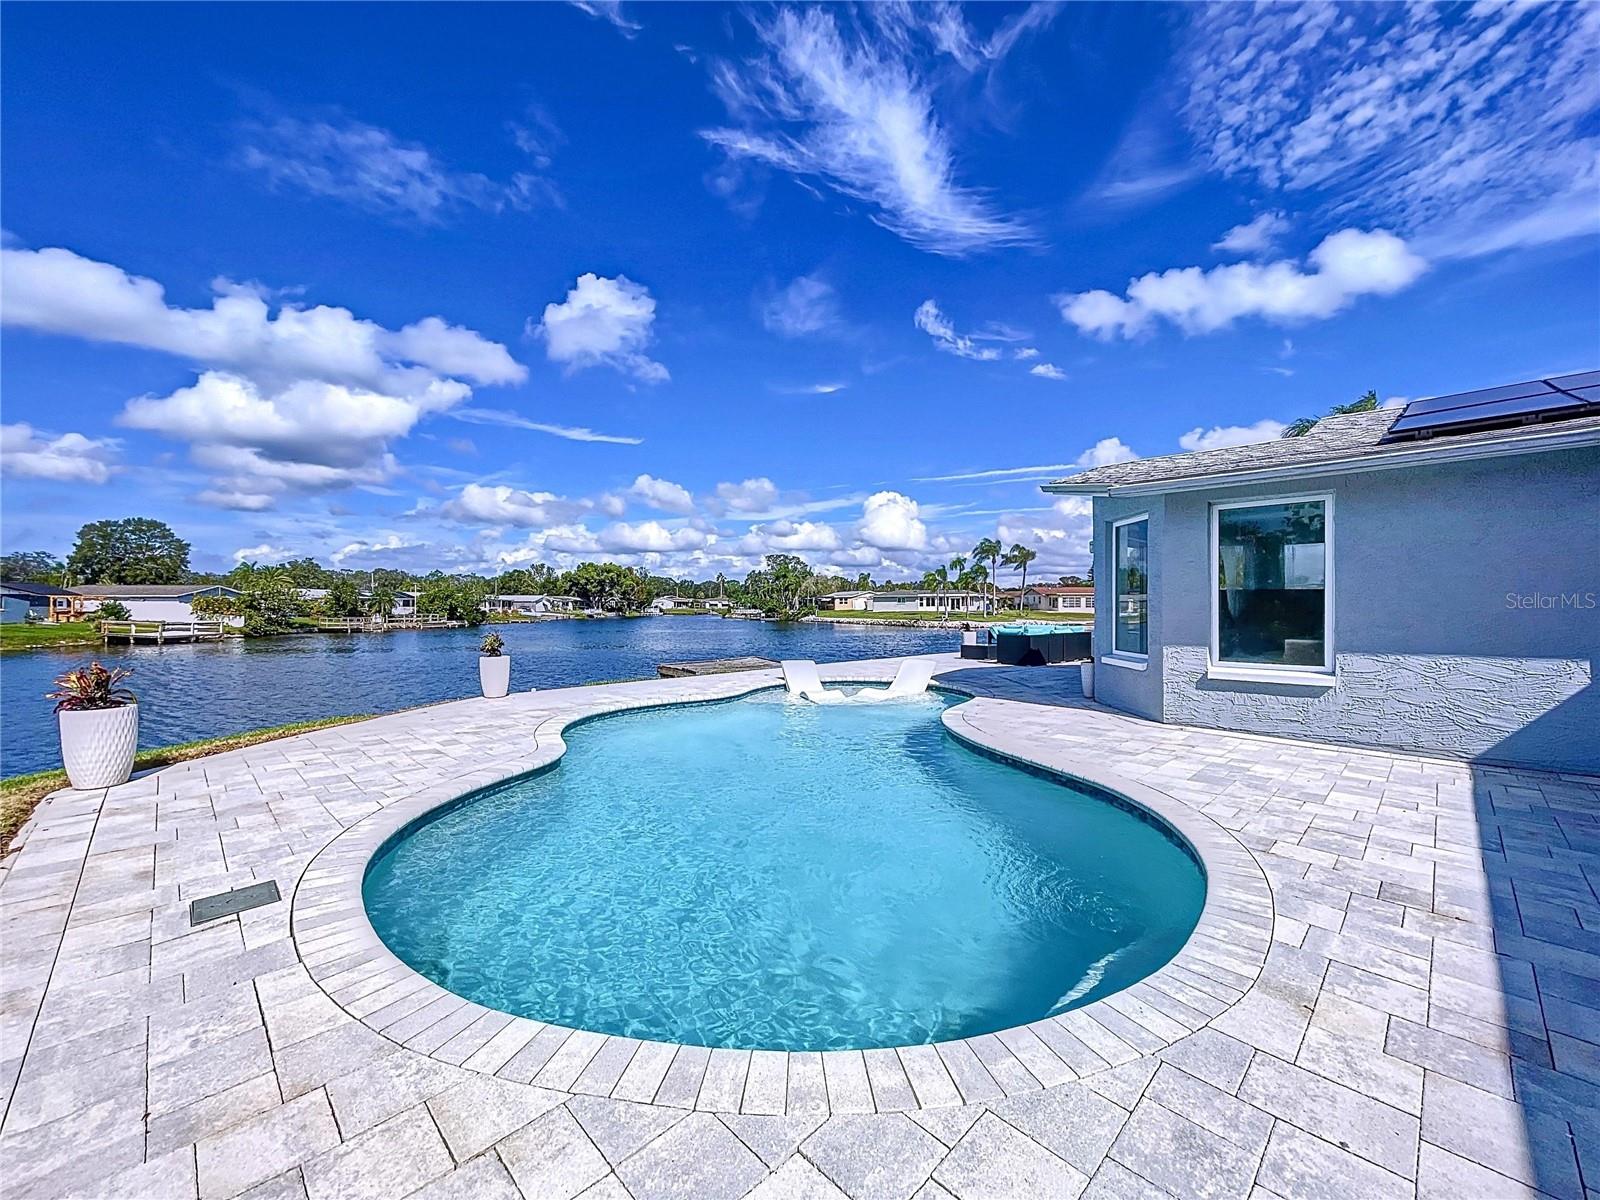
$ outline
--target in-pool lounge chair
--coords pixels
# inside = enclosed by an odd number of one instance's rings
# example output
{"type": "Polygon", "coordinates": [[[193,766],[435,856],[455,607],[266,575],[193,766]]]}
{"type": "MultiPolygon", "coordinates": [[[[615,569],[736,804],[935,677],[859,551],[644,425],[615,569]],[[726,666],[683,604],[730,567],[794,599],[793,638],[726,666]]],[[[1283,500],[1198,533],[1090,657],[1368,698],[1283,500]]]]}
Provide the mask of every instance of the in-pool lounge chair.
{"type": "Polygon", "coordinates": [[[786,660],[781,663],[788,693],[819,703],[872,703],[925,694],[937,665],[933,658],[910,658],[901,663],[893,680],[887,689],[866,688],[850,693],[839,690],[830,691],[823,687],[815,662],[809,660],[786,660]]]}

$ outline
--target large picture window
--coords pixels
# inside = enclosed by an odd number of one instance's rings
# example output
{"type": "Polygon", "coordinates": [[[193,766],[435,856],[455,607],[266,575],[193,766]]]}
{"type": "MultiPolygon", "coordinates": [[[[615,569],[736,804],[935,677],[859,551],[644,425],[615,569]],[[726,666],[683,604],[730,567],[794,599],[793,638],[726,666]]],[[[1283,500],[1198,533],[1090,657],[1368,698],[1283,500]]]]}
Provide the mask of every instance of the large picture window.
{"type": "Polygon", "coordinates": [[[1113,544],[1115,590],[1113,620],[1113,653],[1142,656],[1148,654],[1148,519],[1141,517],[1113,524],[1113,544]]]}
{"type": "Polygon", "coordinates": [[[1218,588],[1213,616],[1213,659],[1220,664],[1251,664],[1331,671],[1331,593],[1328,580],[1332,501],[1326,496],[1231,505],[1216,505],[1213,510],[1213,538],[1218,588]]]}

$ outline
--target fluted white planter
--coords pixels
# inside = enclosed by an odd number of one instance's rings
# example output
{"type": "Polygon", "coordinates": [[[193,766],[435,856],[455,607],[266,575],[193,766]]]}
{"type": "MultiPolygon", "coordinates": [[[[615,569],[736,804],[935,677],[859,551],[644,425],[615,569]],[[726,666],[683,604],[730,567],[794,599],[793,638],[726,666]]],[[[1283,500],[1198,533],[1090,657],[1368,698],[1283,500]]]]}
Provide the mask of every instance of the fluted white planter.
{"type": "Polygon", "coordinates": [[[506,696],[509,691],[511,659],[507,654],[498,656],[480,656],[479,663],[480,680],[483,696],[487,698],[498,698],[506,696]]]}
{"type": "Polygon", "coordinates": [[[57,714],[63,762],[72,787],[81,790],[98,789],[122,784],[130,778],[138,739],[138,705],[130,704],[114,708],[62,711],[57,714]]]}
{"type": "Polygon", "coordinates": [[[1093,659],[1080,663],[1081,690],[1084,697],[1090,699],[1094,698],[1094,681],[1095,665],[1093,659]]]}

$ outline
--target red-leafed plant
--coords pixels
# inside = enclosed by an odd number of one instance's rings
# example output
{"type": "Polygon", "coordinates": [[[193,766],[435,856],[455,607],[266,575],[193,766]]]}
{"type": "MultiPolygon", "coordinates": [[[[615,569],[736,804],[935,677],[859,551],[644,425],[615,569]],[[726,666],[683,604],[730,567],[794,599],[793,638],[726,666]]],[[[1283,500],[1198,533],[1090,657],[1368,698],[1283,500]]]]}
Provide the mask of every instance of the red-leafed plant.
{"type": "Polygon", "coordinates": [[[56,701],[55,712],[96,710],[122,707],[136,703],[136,695],[120,684],[133,672],[121,668],[109,669],[96,661],[86,667],[66,672],[55,679],[56,689],[45,697],[56,701]]]}

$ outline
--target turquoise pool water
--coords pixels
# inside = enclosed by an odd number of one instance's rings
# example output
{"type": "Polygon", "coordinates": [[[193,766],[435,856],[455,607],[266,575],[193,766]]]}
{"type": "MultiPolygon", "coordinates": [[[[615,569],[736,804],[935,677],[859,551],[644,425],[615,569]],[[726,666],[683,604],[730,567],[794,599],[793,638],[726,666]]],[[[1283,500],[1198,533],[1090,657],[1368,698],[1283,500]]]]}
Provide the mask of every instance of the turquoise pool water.
{"type": "Polygon", "coordinates": [[[580,1029],[697,1045],[790,1050],[865,1048],[941,1041],[1020,1025],[1119,990],[1162,965],[1181,947],[1198,918],[1206,889],[1198,865],[1167,833],[1109,800],[987,758],[950,737],[939,723],[943,696],[866,706],[816,706],[767,691],[739,701],[611,716],[568,730],[568,754],[556,768],[479,794],[401,833],[372,863],[365,882],[365,902],[375,928],[397,955],[443,987],[490,1007],[580,1029]]]}

